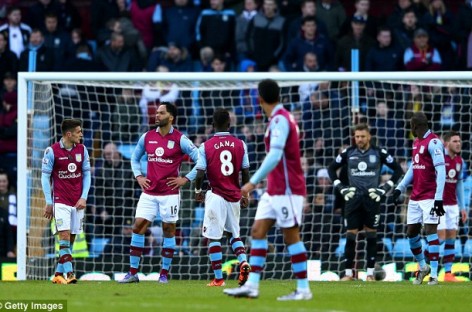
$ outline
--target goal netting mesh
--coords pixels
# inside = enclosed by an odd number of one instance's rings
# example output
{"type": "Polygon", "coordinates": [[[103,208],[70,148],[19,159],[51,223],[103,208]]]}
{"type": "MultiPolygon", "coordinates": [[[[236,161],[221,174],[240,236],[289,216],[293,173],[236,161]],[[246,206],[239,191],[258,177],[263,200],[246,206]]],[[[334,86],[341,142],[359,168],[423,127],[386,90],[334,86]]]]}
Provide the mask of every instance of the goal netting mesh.
{"type": "MultiPolygon", "coordinates": [[[[257,95],[257,79],[229,79],[164,79],[140,80],[128,78],[126,74],[116,74],[123,79],[95,80],[93,75],[85,79],[29,79],[26,95],[28,103],[27,120],[27,140],[19,153],[26,153],[27,167],[17,186],[24,189],[25,216],[26,242],[19,265],[27,279],[47,279],[53,274],[57,255],[57,242],[51,233],[51,224],[43,216],[44,200],[41,188],[41,163],[44,149],[60,138],[60,123],[65,118],[79,118],[83,120],[84,142],[91,156],[92,182],[86,212],[85,233],[77,237],[73,251],[75,270],[79,277],[94,272],[103,273],[113,279],[128,270],[131,230],[137,201],[141,192],[130,170],[130,156],[141,134],[154,126],[156,108],[162,100],[173,102],[179,108],[175,126],[189,137],[197,146],[212,134],[211,117],[216,108],[226,108],[232,112],[232,133],[244,140],[248,147],[251,173],[258,168],[265,155],[263,138],[267,121],[259,105],[257,95]]],[[[453,129],[461,132],[463,143],[463,157],[468,164],[470,156],[472,80],[422,80],[400,81],[391,80],[351,81],[347,79],[324,80],[322,74],[312,78],[284,79],[283,74],[276,77],[281,86],[281,101],[299,123],[303,166],[306,176],[308,192],[301,229],[302,237],[308,251],[310,276],[320,280],[320,274],[329,271],[340,275],[344,268],[343,257],[345,238],[342,215],[342,203],[334,193],[326,169],[341,149],[352,143],[352,126],[358,122],[368,122],[376,145],[384,146],[406,170],[410,160],[412,137],[408,120],[414,111],[425,111],[434,131],[440,134],[453,129]]],[[[208,279],[213,275],[207,253],[207,243],[201,234],[204,207],[194,202],[193,185],[187,184],[181,191],[180,219],[177,225],[177,247],[170,273],[173,279],[208,279]]],[[[378,265],[394,266],[393,273],[404,275],[411,271],[408,265],[413,259],[406,238],[406,205],[395,206],[387,199],[382,201],[380,225],[378,229],[378,265]]],[[[264,278],[291,278],[291,269],[280,229],[273,229],[268,236],[270,247],[264,278]]],[[[155,220],[146,236],[146,247],[140,270],[151,279],[159,271],[162,234],[160,220],[155,220]]],[[[241,236],[249,247],[250,231],[258,200],[265,186],[262,182],[251,196],[250,207],[241,211],[241,236]]],[[[471,244],[467,240],[467,226],[463,225],[456,243],[456,262],[469,265],[472,252],[471,244]]],[[[223,269],[228,279],[237,279],[237,261],[230,248],[224,249],[223,269]]],[[[356,254],[356,269],[365,270],[365,245],[360,238],[356,254]]],[[[186,173],[194,165],[189,161],[184,161],[181,172],[186,173]]],[[[384,179],[388,179],[390,170],[383,168],[384,179]]],[[[467,188],[466,199],[470,202],[470,193],[467,188]]]]}

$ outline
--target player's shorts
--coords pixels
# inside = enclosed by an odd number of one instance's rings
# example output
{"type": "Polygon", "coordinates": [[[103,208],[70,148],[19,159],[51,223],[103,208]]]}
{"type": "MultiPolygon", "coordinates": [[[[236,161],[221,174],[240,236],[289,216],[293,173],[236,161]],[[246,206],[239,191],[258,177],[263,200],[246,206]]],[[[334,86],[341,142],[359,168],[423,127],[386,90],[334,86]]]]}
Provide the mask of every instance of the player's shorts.
{"type": "Polygon", "coordinates": [[[58,232],[65,231],[70,231],[70,234],[82,234],[83,230],[84,213],[85,209],[81,209],[79,210],[75,207],[60,203],[56,203],[53,207],[54,210],[55,228],[53,229],[54,235],[58,232]]]}
{"type": "Polygon", "coordinates": [[[150,195],[143,192],[140,197],[138,202],[136,211],[135,218],[143,218],[151,222],[153,222],[158,213],[163,223],[176,223],[178,219],[179,210],[180,206],[180,195],[178,194],[157,196],[158,195],[150,195]]]}
{"type": "Polygon", "coordinates": [[[300,195],[275,195],[271,196],[266,191],[261,197],[256,211],[255,220],[269,219],[276,220],[276,225],[281,228],[290,228],[297,225],[300,226],[302,223],[302,216],[304,197],[300,195]]]}
{"type": "Polygon", "coordinates": [[[352,198],[346,202],[344,212],[344,224],[347,230],[351,230],[356,229],[360,230],[364,228],[364,226],[372,229],[376,229],[378,227],[380,218],[380,203],[376,202],[369,197],[368,194],[364,194],[359,192],[352,198]]]}
{"type": "Polygon", "coordinates": [[[438,225],[437,230],[458,230],[459,226],[459,216],[460,214],[459,207],[456,203],[456,205],[444,205],[445,214],[442,218],[441,216],[440,222],[438,225]]]}
{"type": "Polygon", "coordinates": [[[231,232],[233,237],[238,238],[240,234],[240,228],[239,224],[240,218],[240,202],[229,202],[222,197],[216,194],[211,191],[207,191],[205,198],[205,209],[202,232],[203,236],[211,239],[218,240],[222,238],[224,231],[231,232]]]}
{"type": "Polygon", "coordinates": [[[439,224],[439,218],[432,210],[434,207],[434,199],[430,199],[417,201],[410,199],[408,204],[407,219],[407,224],[420,224],[418,223],[427,224],[439,224]]]}

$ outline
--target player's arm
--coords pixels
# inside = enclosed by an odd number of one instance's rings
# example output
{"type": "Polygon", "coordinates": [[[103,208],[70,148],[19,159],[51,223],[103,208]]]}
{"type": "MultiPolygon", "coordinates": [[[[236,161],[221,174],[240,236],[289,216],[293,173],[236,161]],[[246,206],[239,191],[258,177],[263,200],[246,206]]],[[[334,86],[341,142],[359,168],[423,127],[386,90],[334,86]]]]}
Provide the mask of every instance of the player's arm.
{"type": "Polygon", "coordinates": [[[468,210],[466,206],[465,205],[464,186],[462,172],[459,175],[458,180],[456,186],[456,192],[458,204],[460,209],[461,219],[464,224],[468,217],[468,210]]]}
{"type": "Polygon", "coordinates": [[[204,194],[202,190],[202,188],[206,167],[207,167],[205,150],[204,147],[204,143],[202,143],[198,149],[198,153],[199,153],[197,162],[195,166],[197,172],[195,180],[195,200],[198,202],[203,202],[204,200],[204,194]]]}
{"type": "Polygon", "coordinates": [[[42,173],[41,178],[42,190],[45,198],[46,204],[44,211],[44,218],[51,219],[53,215],[52,207],[53,203],[50,179],[54,164],[54,154],[52,149],[53,148],[49,147],[45,150],[42,162],[42,173]]]}
{"type": "Polygon", "coordinates": [[[149,187],[151,182],[150,180],[143,176],[141,169],[141,159],[145,152],[145,139],[146,133],[145,132],[140,138],[132,154],[131,159],[131,165],[134,177],[138,180],[137,181],[141,188],[143,190],[149,187]]]}
{"type": "Polygon", "coordinates": [[[356,189],[355,187],[343,185],[338,176],[337,171],[340,168],[347,165],[347,149],[344,149],[335,159],[328,168],[328,173],[333,184],[336,189],[343,196],[346,201],[350,200],[355,195],[356,189]]]}
{"type": "Polygon", "coordinates": [[[393,192],[393,203],[398,204],[404,200],[401,200],[401,194],[405,192],[408,185],[410,185],[413,180],[413,163],[411,163],[408,169],[403,178],[399,183],[393,192]]]}
{"type": "Polygon", "coordinates": [[[275,119],[271,121],[270,126],[270,149],[268,154],[267,154],[260,167],[250,179],[249,182],[244,185],[242,189],[242,194],[248,193],[254,189],[256,184],[265,179],[270,172],[277,166],[280,161],[282,157],[286,142],[289,132],[289,122],[285,117],[278,115],[275,119]]]}
{"type": "Polygon", "coordinates": [[[391,190],[399,179],[403,173],[402,168],[387,151],[386,149],[380,149],[380,159],[382,164],[384,164],[394,171],[391,177],[387,182],[382,185],[380,185],[376,188],[371,188],[367,191],[369,191],[369,196],[374,200],[378,202],[380,201],[382,196],[383,196],[391,190]]]}
{"type": "MultiPolygon", "coordinates": [[[[250,164],[249,166],[249,161],[247,149],[247,145],[243,141],[244,151],[244,152],[241,169],[241,179],[242,185],[244,185],[249,182],[250,177],[249,170],[250,164]]],[[[241,207],[244,208],[248,207],[249,203],[249,194],[242,194],[242,197],[240,203],[241,207]]]]}
{"type": "Polygon", "coordinates": [[[91,185],[91,171],[90,160],[88,152],[86,148],[84,146],[84,160],[82,164],[82,171],[83,177],[82,182],[83,184],[82,189],[82,193],[80,198],[74,207],[75,207],[80,210],[81,209],[85,209],[86,207],[86,203],[91,185]]]}
{"type": "MultiPolygon", "coordinates": [[[[172,187],[174,189],[182,186],[186,184],[187,182],[195,180],[197,172],[196,165],[186,176],[182,177],[179,176],[175,177],[168,177],[167,180],[168,180],[167,185],[172,187]]],[[[198,150],[196,146],[184,135],[181,136],[180,145],[182,150],[185,154],[189,155],[192,160],[197,164],[198,158],[198,150]]]]}
{"type": "Polygon", "coordinates": [[[445,185],[446,175],[445,163],[444,154],[444,147],[442,141],[438,139],[434,139],[429,142],[428,147],[428,151],[431,155],[433,164],[435,168],[436,174],[436,190],[434,200],[434,205],[433,209],[437,216],[443,216],[445,213],[443,205],[443,193],[445,185]]]}

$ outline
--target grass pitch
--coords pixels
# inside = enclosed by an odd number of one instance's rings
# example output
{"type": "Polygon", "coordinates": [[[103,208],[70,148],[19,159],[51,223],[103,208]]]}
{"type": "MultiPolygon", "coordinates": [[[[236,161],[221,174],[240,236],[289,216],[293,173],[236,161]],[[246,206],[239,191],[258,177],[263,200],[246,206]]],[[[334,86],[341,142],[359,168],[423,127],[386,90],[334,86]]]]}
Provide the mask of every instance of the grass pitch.
{"type": "MultiPolygon", "coordinates": [[[[169,284],[163,285],[153,282],[142,282],[138,284],[119,284],[115,282],[94,282],[80,281],[75,285],[55,285],[47,281],[0,282],[0,300],[67,300],[67,312],[87,312],[96,311],[105,312],[176,311],[242,311],[247,312],[310,311],[314,312],[369,311],[433,312],[462,311],[470,311],[471,282],[430,286],[426,284],[417,286],[407,282],[382,282],[368,283],[360,281],[350,282],[311,282],[310,286],[315,298],[310,301],[280,302],[276,301],[277,296],[284,295],[294,290],[296,281],[263,280],[260,286],[260,297],[256,299],[237,299],[228,297],[222,293],[223,287],[206,287],[207,281],[181,281],[171,280],[169,284]]],[[[227,281],[227,287],[237,287],[236,281],[227,281]]]]}

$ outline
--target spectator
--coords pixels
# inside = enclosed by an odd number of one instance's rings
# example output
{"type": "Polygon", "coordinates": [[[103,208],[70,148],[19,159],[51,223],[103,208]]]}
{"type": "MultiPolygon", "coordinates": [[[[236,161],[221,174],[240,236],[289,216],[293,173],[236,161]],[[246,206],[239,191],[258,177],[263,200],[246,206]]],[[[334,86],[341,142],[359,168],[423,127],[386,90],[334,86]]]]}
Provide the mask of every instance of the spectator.
{"type": "Polygon", "coordinates": [[[420,28],[415,31],[414,36],[414,43],[412,47],[406,49],[404,53],[404,62],[405,66],[408,71],[436,71],[441,69],[442,62],[438,51],[434,48],[429,45],[429,37],[428,32],[420,28]]]}
{"type": "Polygon", "coordinates": [[[32,29],[39,29],[44,30],[44,24],[45,18],[47,14],[52,13],[57,16],[58,12],[58,8],[54,0],[38,0],[34,5],[30,7],[28,17],[29,24],[32,29]]]}
{"type": "Polygon", "coordinates": [[[343,6],[339,1],[335,0],[318,0],[316,7],[316,14],[319,19],[326,25],[328,32],[328,36],[332,41],[336,41],[340,33],[341,26],[342,26],[346,19],[346,15],[345,10],[343,6]]]}
{"type": "Polygon", "coordinates": [[[301,16],[296,17],[293,21],[290,22],[288,29],[287,37],[289,40],[295,38],[299,36],[303,36],[302,28],[302,24],[304,17],[311,16],[315,17],[315,21],[317,26],[317,32],[323,35],[328,38],[328,32],[325,23],[320,19],[316,17],[316,0],[302,0],[300,6],[301,12],[301,16]]]}
{"type": "MultiPolygon", "coordinates": [[[[9,249],[9,251],[14,250],[16,245],[17,234],[17,199],[15,187],[13,187],[10,183],[9,177],[6,171],[0,168],[0,211],[2,211],[2,217],[5,216],[9,225],[9,232],[11,233],[13,242],[13,249],[9,249]],[[8,212],[5,215],[4,212],[8,212]]],[[[3,237],[3,230],[2,232],[1,231],[3,237]]]]}
{"type": "Polygon", "coordinates": [[[163,14],[162,29],[166,44],[169,42],[174,42],[181,46],[185,47],[193,56],[195,49],[195,33],[196,25],[199,14],[198,9],[189,3],[189,0],[174,0],[174,5],[164,10],[163,14]]]}
{"type": "Polygon", "coordinates": [[[7,12],[8,22],[0,26],[0,33],[4,33],[4,38],[7,39],[10,51],[14,52],[19,59],[21,54],[27,46],[32,29],[27,25],[21,22],[22,17],[20,7],[11,6],[7,12]]]}
{"type": "Polygon", "coordinates": [[[0,81],[2,81],[6,73],[10,73],[16,76],[18,71],[18,59],[15,53],[14,53],[8,49],[7,44],[8,44],[4,33],[0,32],[0,81]]]}
{"type": "Polygon", "coordinates": [[[0,208],[0,258],[5,257],[11,258],[15,258],[16,256],[14,247],[13,236],[8,219],[8,211],[0,208]]]}
{"type": "Polygon", "coordinates": [[[91,43],[84,38],[82,30],[79,28],[75,28],[71,30],[70,35],[71,40],[73,45],[71,53],[73,57],[76,53],[79,46],[84,44],[89,46],[89,50],[92,56],[95,54],[96,44],[94,40],[92,45],[91,43]]]}
{"type": "Polygon", "coordinates": [[[322,71],[320,66],[318,62],[318,59],[316,54],[312,52],[307,52],[304,56],[303,66],[302,71],[307,72],[317,72],[322,71]]]}
{"type": "Polygon", "coordinates": [[[392,29],[397,29],[402,27],[404,17],[407,12],[413,12],[416,17],[416,13],[412,5],[412,1],[410,0],[398,0],[398,1],[393,10],[389,15],[387,19],[387,25],[392,29]]]}
{"type": "Polygon", "coordinates": [[[197,66],[198,70],[196,71],[207,72],[211,72],[212,70],[211,64],[214,58],[214,52],[212,48],[210,47],[205,47],[200,50],[200,58],[199,63],[197,66]]]}
{"type": "Polygon", "coordinates": [[[53,13],[47,13],[45,17],[45,28],[44,45],[48,48],[52,50],[54,55],[54,71],[62,71],[66,65],[66,61],[72,56],[70,54],[73,50],[73,44],[70,35],[66,32],[58,28],[58,17],[53,13]]]}
{"type": "Polygon", "coordinates": [[[403,50],[407,49],[412,45],[413,41],[414,33],[418,27],[418,20],[416,14],[414,10],[409,10],[404,13],[401,26],[396,28],[394,32],[395,34],[395,40],[403,50]]]}
{"type": "MultiPolygon", "coordinates": [[[[239,122],[236,124],[252,124],[256,118],[262,118],[262,113],[261,108],[259,102],[257,90],[256,88],[245,88],[241,89],[239,99],[240,100],[239,104],[235,109],[235,113],[239,118],[239,122]]],[[[241,72],[255,72],[256,68],[256,63],[250,60],[243,60],[241,63],[241,72]]]]}
{"type": "Polygon", "coordinates": [[[459,69],[464,70],[462,69],[472,70],[472,0],[466,0],[465,3],[460,6],[457,12],[457,15],[455,19],[456,23],[456,33],[458,37],[459,49],[459,69]]]}
{"type": "Polygon", "coordinates": [[[59,0],[56,4],[57,8],[57,13],[59,25],[60,28],[68,32],[72,31],[72,29],[80,28],[82,23],[80,15],[76,7],[68,0],[59,0]]]}
{"type": "Polygon", "coordinates": [[[105,69],[93,59],[93,55],[90,46],[86,42],[82,42],[76,47],[75,52],[71,59],[67,62],[65,66],[65,70],[69,72],[95,72],[104,71],[105,69]]]}
{"type": "MultiPolygon", "coordinates": [[[[355,11],[352,17],[362,17],[366,21],[365,32],[368,35],[373,39],[377,34],[377,30],[379,26],[379,22],[376,17],[369,14],[370,4],[370,0],[355,0],[355,11]]],[[[349,33],[350,29],[350,25],[349,20],[346,20],[342,26],[340,32],[341,37],[349,33]]]]}
{"type": "Polygon", "coordinates": [[[123,88],[116,104],[112,109],[112,139],[116,142],[123,144],[136,144],[139,138],[140,132],[140,122],[142,118],[138,102],[133,89],[129,89],[123,88]]]}
{"type": "Polygon", "coordinates": [[[254,17],[257,13],[257,4],[255,0],[244,0],[244,9],[242,13],[236,18],[236,25],[235,38],[236,42],[237,58],[239,62],[247,57],[248,48],[247,46],[246,35],[249,23],[254,17]]]}
{"type": "Polygon", "coordinates": [[[248,47],[248,56],[256,62],[259,71],[267,71],[270,66],[277,63],[283,52],[285,41],[285,18],[277,14],[277,4],[275,0],[264,0],[262,11],[257,14],[251,21],[248,27],[247,33],[248,47]]]}
{"type": "Polygon", "coordinates": [[[392,34],[391,30],[387,27],[382,27],[378,29],[377,40],[377,46],[371,48],[367,54],[366,61],[366,71],[398,71],[402,70],[403,66],[402,59],[403,51],[398,47],[392,43],[392,34]]]}
{"type": "Polygon", "coordinates": [[[133,211],[136,204],[135,195],[136,185],[131,166],[129,161],[125,161],[114,143],[107,143],[103,149],[101,162],[97,166],[94,185],[95,189],[95,221],[95,235],[109,236],[121,234],[121,229],[125,224],[125,219],[133,217],[133,211]]]}
{"type": "Polygon", "coordinates": [[[148,61],[147,70],[149,72],[155,72],[158,66],[163,66],[167,67],[169,72],[193,72],[193,64],[187,49],[181,46],[174,42],[169,42],[167,50],[162,49],[158,49],[153,52],[150,56],[148,61]]]}
{"type": "Polygon", "coordinates": [[[29,71],[30,57],[30,51],[36,51],[36,66],[35,71],[40,72],[48,72],[54,70],[54,51],[44,45],[44,37],[42,32],[38,29],[34,29],[31,34],[29,40],[30,42],[27,48],[21,53],[19,65],[19,71],[29,71]]]}
{"type": "Polygon", "coordinates": [[[99,33],[103,29],[104,29],[109,20],[118,18],[120,15],[120,13],[117,2],[116,0],[94,0],[91,3],[90,11],[91,13],[90,19],[91,25],[90,29],[91,29],[95,38],[99,33]]]}
{"type": "Polygon", "coordinates": [[[443,0],[432,0],[429,5],[428,10],[421,20],[421,23],[429,33],[430,37],[430,44],[437,49],[441,57],[443,70],[452,70],[456,65],[456,60],[452,42],[455,35],[453,15],[447,8],[443,0]]]}
{"type": "Polygon", "coordinates": [[[332,69],[332,55],[334,54],[333,49],[328,39],[323,35],[318,33],[317,25],[314,16],[308,16],[303,19],[301,28],[302,30],[302,35],[291,40],[283,57],[283,63],[286,71],[305,71],[304,65],[305,55],[310,52],[316,55],[316,61],[320,72],[321,71],[332,69]]]}
{"type": "Polygon", "coordinates": [[[3,103],[2,108],[0,111],[0,155],[2,159],[7,153],[17,153],[17,120],[18,116],[17,107],[17,95],[16,91],[7,92],[3,94],[3,103]]]}
{"type": "Polygon", "coordinates": [[[371,130],[372,128],[372,134],[376,139],[375,145],[384,147],[392,155],[399,157],[405,157],[406,154],[404,141],[405,135],[404,131],[405,127],[404,121],[396,118],[385,101],[379,100],[375,106],[376,116],[370,120],[371,130]]]}
{"type": "Polygon", "coordinates": [[[147,48],[149,52],[152,48],[155,41],[154,36],[154,26],[153,17],[154,13],[160,5],[154,0],[131,0],[130,10],[131,20],[133,25],[139,32],[146,48],[147,48]]]}
{"type": "Polygon", "coordinates": [[[354,16],[351,21],[351,27],[352,31],[347,35],[341,38],[338,42],[335,59],[335,65],[338,71],[351,71],[351,49],[359,49],[359,71],[365,71],[365,60],[368,52],[375,44],[374,40],[365,33],[365,27],[366,23],[365,19],[359,16],[354,16]]]}
{"type": "Polygon", "coordinates": [[[111,36],[111,40],[109,45],[106,45],[99,50],[96,57],[97,62],[101,65],[105,67],[107,71],[112,72],[130,72],[141,71],[141,67],[134,51],[129,49],[125,47],[124,36],[119,33],[113,33],[111,36]]]}
{"type": "Polygon", "coordinates": [[[198,19],[196,27],[196,39],[200,48],[209,46],[214,50],[215,54],[222,54],[229,62],[234,57],[235,49],[235,42],[234,38],[235,34],[236,20],[235,12],[231,9],[224,9],[224,0],[210,0],[210,9],[206,9],[202,11],[198,19]]]}

